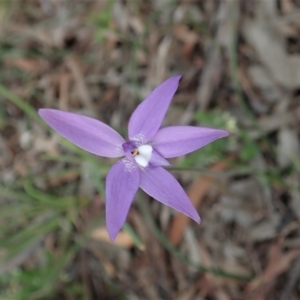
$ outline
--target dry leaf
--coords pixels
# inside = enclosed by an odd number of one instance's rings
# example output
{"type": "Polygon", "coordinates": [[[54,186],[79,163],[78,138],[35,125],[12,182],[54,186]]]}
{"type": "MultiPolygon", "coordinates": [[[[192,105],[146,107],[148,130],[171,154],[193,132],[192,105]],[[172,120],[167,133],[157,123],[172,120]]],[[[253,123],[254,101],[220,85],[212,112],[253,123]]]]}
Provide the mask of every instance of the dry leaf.
{"type": "Polygon", "coordinates": [[[91,233],[91,237],[95,240],[99,240],[115,244],[124,248],[128,248],[127,249],[131,248],[134,244],[132,238],[124,231],[120,231],[116,238],[114,242],[111,242],[106,228],[102,227],[96,229],[91,233]]]}
{"type": "Polygon", "coordinates": [[[282,247],[282,239],[273,245],[269,250],[268,259],[268,263],[265,269],[261,275],[257,277],[249,283],[247,289],[247,293],[250,294],[262,288],[273,280],[288,269],[290,268],[290,266],[294,259],[298,258],[300,255],[300,249],[292,250],[287,252],[283,252],[282,247]]]}
{"type": "MultiPolygon", "coordinates": [[[[216,179],[211,176],[206,175],[202,175],[197,179],[196,179],[188,189],[187,193],[194,206],[197,208],[212,185],[215,183],[216,179]]],[[[190,218],[182,214],[178,214],[174,219],[171,225],[169,233],[169,238],[170,242],[174,245],[178,244],[182,238],[184,232],[190,221],[190,218]]],[[[210,170],[217,171],[222,171],[226,169],[227,165],[225,162],[219,162],[214,165],[210,170]]]]}

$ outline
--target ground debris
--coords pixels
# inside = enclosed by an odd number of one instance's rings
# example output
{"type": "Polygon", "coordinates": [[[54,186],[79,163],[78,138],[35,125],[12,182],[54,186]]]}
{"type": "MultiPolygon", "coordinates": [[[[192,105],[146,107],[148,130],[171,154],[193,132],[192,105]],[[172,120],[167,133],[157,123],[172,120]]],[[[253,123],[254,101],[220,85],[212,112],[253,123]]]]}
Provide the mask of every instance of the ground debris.
{"type": "Polygon", "coordinates": [[[300,253],[300,140],[300,3],[295,0],[235,1],[189,1],[112,1],[108,0],[88,1],[24,0],[21,5],[18,1],[0,1],[0,276],[0,299],[88,299],[148,299],[273,300],[299,299],[300,253]],[[183,186],[201,216],[201,225],[142,194],[138,194],[128,214],[127,223],[114,243],[110,241],[105,228],[105,177],[115,159],[105,159],[90,155],[69,144],[46,126],[35,112],[40,108],[53,108],[91,116],[108,124],[124,135],[132,111],[151,90],[165,79],[176,74],[184,75],[162,126],[189,125],[227,129],[231,133],[228,138],[179,159],[172,159],[170,170],[183,186]]]}

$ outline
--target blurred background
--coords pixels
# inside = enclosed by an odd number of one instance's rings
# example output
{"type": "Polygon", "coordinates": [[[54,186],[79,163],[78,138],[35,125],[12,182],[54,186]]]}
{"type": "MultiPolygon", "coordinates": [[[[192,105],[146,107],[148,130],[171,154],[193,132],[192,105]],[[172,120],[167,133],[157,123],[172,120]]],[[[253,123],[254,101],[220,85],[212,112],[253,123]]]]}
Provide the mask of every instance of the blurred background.
{"type": "Polygon", "coordinates": [[[29,300],[168,299],[189,300],[300,299],[300,240],[299,229],[300,207],[300,140],[300,0],[294,0],[206,0],[126,0],[0,0],[0,300],[29,300]],[[113,161],[89,154],[72,145],[50,129],[37,115],[37,110],[42,107],[61,109],[94,117],[108,124],[126,136],[127,123],[132,112],[151,90],[170,76],[182,73],[182,80],[164,121],[164,125],[198,125],[230,130],[231,135],[182,158],[172,160],[170,171],[179,180],[202,217],[200,226],[139,191],[123,228],[114,244],[109,241],[105,226],[105,177],[113,161]]]}

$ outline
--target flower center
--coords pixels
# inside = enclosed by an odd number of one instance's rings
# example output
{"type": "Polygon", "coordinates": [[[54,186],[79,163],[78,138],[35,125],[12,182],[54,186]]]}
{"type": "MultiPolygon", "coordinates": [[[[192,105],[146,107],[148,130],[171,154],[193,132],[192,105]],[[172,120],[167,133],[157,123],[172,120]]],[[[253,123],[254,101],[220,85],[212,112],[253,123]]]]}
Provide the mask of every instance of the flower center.
{"type": "Polygon", "coordinates": [[[134,157],[139,154],[139,153],[138,149],[135,149],[135,150],[131,152],[132,156],[134,157]]]}
{"type": "Polygon", "coordinates": [[[132,157],[138,165],[139,165],[143,167],[147,167],[152,156],[153,149],[152,146],[145,144],[147,145],[139,145],[134,141],[128,141],[122,145],[122,147],[125,153],[128,158],[132,157]]]}
{"type": "Polygon", "coordinates": [[[133,156],[137,164],[138,164],[143,167],[147,167],[152,156],[152,152],[153,150],[152,146],[148,145],[142,145],[140,146],[132,152],[132,156],[133,156]]]}

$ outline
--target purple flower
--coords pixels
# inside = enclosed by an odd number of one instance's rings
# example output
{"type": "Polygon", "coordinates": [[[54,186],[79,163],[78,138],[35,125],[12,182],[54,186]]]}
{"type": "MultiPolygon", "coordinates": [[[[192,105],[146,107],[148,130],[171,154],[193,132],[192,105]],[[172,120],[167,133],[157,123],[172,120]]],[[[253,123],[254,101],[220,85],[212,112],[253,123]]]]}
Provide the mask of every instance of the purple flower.
{"type": "Polygon", "coordinates": [[[106,219],[107,229],[111,240],[115,239],[125,220],[134,197],[139,187],[152,197],[159,201],[188,216],[200,224],[200,217],[185,192],[173,176],[162,167],[170,165],[166,158],[176,157],[184,155],[208,144],[217,139],[228,136],[228,131],[214,129],[188,126],[173,126],[160,129],[161,124],[171,101],[177,89],[181,76],[173,76],[157,87],[136,109],[130,119],[128,129],[129,137],[127,141],[109,126],[95,119],[72,113],[51,109],[40,109],[39,114],[47,124],[64,137],[79,147],[96,155],[107,157],[123,157],[118,162],[114,164],[107,175],[106,184],[106,219]]]}

